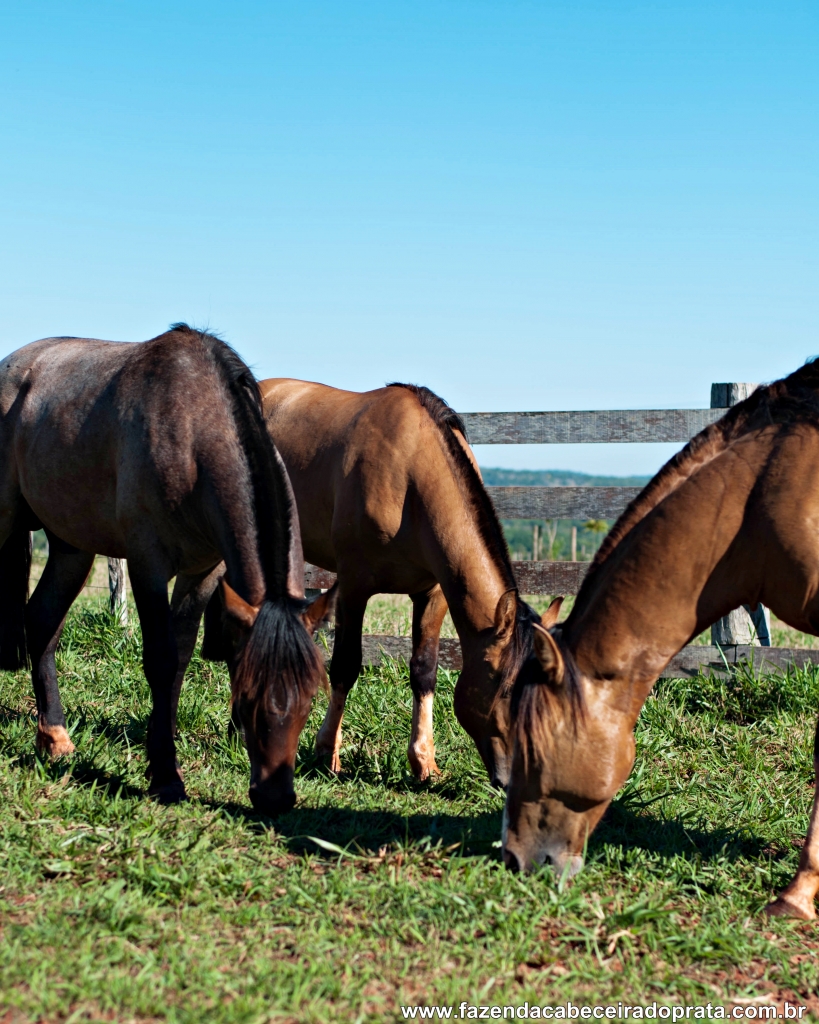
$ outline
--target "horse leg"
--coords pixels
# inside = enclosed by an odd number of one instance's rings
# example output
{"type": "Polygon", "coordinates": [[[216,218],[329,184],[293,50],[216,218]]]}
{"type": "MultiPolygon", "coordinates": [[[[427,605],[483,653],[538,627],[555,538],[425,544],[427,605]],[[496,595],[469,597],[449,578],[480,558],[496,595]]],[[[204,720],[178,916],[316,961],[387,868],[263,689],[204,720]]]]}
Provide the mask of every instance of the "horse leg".
{"type": "Polygon", "coordinates": [[[340,754],[342,721],[347,697],[361,671],[362,661],[362,638],[363,620],[368,597],[346,595],[343,591],[339,596],[336,608],[336,622],[334,644],[330,668],[331,692],[329,706],[316,740],[316,756],[329,759],[330,771],[337,773],[341,771],[340,754]]]}
{"type": "Polygon", "coordinates": [[[157,797],[163,803],[174,803],[186,799],[183,779],[176,762],[174,737],[173,694],[179,661],[165,578],[156,572],[144,571],[131,559],[129,565],[133,593],[141,625],[143,640],[143,668],[151,691],[153,706],[148,725],[147,743],[148,773],[151,780],[149,794],[157,797]]]}
{"type": "Polygon", "coordinates": [[[177,717],[178,705],[185,674],[194,650],[203,613],[218,584],[220,578],[224,571],[224,567],[222,563],[207,572],[192,575],[178,574],[175,581],[171,602],[171,611],[177,650],[178,665],[171,696],[171,710],[174,734],[177,734],[177,717]]]}
{"type": "Polygon", "coordinates": [[[52,758],[74,753],[75,748],[68,734],[58,686],[55,659],[56,650],[68,610],[84,586],[94,562],[94,555],[74,548],[65,544],[49,533],[49,555],[45,569],[25,610],[26,637],[32,665],[32,679],[38,713],[36,747],[52,758]]]}
{"type": "Polygon", "coordinates": [[[437,583],[428,591],[410,595],[413,605],[412,638],[413,651],[410,663],[410,680],[413,696],[412,732],[408,750],[408,756],[413,774],[422,781],[440,772],[436,764],[433,731],[433,704],[437,678],[440,630],[447,611],[447,602],[440,587],[437,583]]]}
{"type": "Polygon", "coordinates": [[[819,724],[818,722],[814,743],[814,770],[817,781],[806,840],[801,852],[798,870],[794,878],[776,899],[765,908],[768,915],[800,918],[806,920],[812,920],[817,917],[814,901],[819,889],[819,724]]]}

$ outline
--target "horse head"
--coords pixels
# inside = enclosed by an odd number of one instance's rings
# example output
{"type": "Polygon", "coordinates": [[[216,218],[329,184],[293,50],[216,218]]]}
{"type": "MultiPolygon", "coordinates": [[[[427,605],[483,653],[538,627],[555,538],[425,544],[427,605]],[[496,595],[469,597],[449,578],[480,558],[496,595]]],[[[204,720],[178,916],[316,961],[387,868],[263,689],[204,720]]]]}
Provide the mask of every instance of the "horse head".
{"type": "Polygon", "coordinates": [[[612,687],[607,679],[592,678],[580,670],[548,611],[534,628],[532,650],[515,683],[510,710],[513,747],[510,778],[503,820],[502,849],[504,862],[509,869],[527,872],[548,861],[557,872],[572,875],[582,868],[585,843],[614,796],[629,775],[635,756],[633,729],[635,718],[633,707],[618,696],[622,689],[612,687]]]}
{"type": "Polygon", "coordinates": [[[272,817],[294,807],[296,799],[293,782],[298,740],[310,712],[312,700],[326,676],[322,657],[312,638],[315,631],[334,611],[336,587],[308,601],[288,595],[276,602],[266,599],[258,606],[248,604],[222,579],[223,618],[231,682],[234,718],[243,733],[251,768],[249,797],[256,810],[272,817]]]}
{"type": "MultiPolygon", "coordinates": [[[[511,589],[502,594],[497,604],[491,629],[487,630],[482,643],[473,649],[463,646],[464,664],[454,695],[454,709],[459,722],[475,743],[494,787],[505,789],[509,781],[513,748],[510,702],[513,686],[532,649],[532,628],[541,619],[520,597],[517,590],[511,589]]],[[[556,620],[563,598],[557,598],[546,614],[556,620]]]]}

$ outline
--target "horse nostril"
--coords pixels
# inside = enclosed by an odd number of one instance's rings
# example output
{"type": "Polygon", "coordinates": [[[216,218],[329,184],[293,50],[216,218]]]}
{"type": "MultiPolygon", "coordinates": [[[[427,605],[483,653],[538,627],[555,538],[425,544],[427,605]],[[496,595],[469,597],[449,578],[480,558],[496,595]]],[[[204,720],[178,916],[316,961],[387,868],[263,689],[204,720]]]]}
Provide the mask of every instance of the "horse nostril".
{"type": "Polygon", "coordinates": [[[506,847],[503,851],[503,858],[506,868],[515,873],[519,873],[521,869],[519,860],[516,854],[511,850],[506,847]]]}

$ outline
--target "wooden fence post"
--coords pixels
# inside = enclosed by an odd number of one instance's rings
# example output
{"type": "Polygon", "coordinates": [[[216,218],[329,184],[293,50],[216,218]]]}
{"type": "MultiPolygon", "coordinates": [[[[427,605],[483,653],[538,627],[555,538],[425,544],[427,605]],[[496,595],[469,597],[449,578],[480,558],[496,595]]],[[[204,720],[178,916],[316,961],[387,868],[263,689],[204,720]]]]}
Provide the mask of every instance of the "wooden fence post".
{"type": "Polygon", "coordinates": [[[128,617],[126,590],[126,560],[108,557],[109,596],[109,608],[112,615],[123,626],[127,625],[128,617]]]}
{"type": "MultiPolygon", "coordinates": [[[[720,646],[741,645],[771,646],[770,633],[770,612],[760,604],[753,612],[748,604],[738,608],[713,624],[711,631],[711,642],[720,646]]],[[[759,385],[751,383],[713,383],[711,389],[711,408],[727,408],[739,403],[749,396],[759,385]]]]}

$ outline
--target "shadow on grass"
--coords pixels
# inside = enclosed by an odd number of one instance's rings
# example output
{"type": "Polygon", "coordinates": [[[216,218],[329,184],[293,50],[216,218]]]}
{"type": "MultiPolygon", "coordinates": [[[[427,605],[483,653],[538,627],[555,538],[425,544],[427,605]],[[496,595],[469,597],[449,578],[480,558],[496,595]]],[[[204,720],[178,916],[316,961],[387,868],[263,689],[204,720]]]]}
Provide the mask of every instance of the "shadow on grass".
{"type": "Polygon", "coordinates": [[[725,860],[732,861],[757,858],[766,852],[770,840],[760,836],[725,827],[704,829],[683,818],[670,819],[648,813],[642,808],[633,811],[626,800],[613,802],[589,842],[589,853],[591,858],[605,846],[619,846],[625,849],[641,849],[668,859],[680,857],[698,861],[725,860]]]}
{"type": "MultiPolygon", "coordinates": [[[[440,846],[458,856],[483,857],[499,860],[502,812],[488,811],[472,816],[444,814],[413,814],[406,816],[386,811],[359,810],[333,806],[299,807],[276,820],[257,814],[248,804],[202,800],[203,804],[247,825],[255,831],[274,829],[293,854],[312,853],[335,859],[334,853],[324,851],[309,838],[314,837],[355,853],[375,854],[383,846],[440,846]]],[[[589,842],[588,857],[594,861],[607,846],[644,850],[665,859],[679,858],[700,862],[715,860],[734,861],[768,856],[766,839],[725,828],[702,830],[679,820],[668,820],[634,812],[622,804],[614,803],[589,842]]]]}
{"type": "MultiPolygon", "coordinates": [[[[199,798],[200,804],[245,822],[254,830],[276,829],[292,853],[318,852],[320,848],[307,837],[313,836],[336,845],[375,854],[382,846],[433,845],[456,848],[459,856],[483,856],[498,860],[502,813],[499,808],[472,815],[442,813],[401,815],[388,811],[351,809],[336,805],[300,806],[275,821],[258,814],[248,805],[199,798]]],[[[685,818],[668,819],[629,799],[614,801],[589,843],[589,858],[594,861],[607,846],[644,850],[665,859],[680,857],[694,861],[753,859],[771,855],[767,838],[729,827],[703,828],[685,818]]],[[[0,725],[10,726],[10,735],[0,729],[0,752],[11,756],[17,766],[30,770],[36,768],[55,783],[69,773],[77,786],[92,787],[109,798],[148,799],[146,789],[129,783],[124,775],[100,765],[93,757],[82,753],[50,763],[34,752],[33,745],[21,752],[19,728],[33,723],[31,712],[1,706],[0,725]]],[[[129,743],[141,746],[145,727],[142,721],[132,717],[125,724],[95,718],[92,730],[109,742],[118,743],[127,735],[129,743]]],[[[422,791],[426,785],[405,776],[399,780],[387,769],[362,782],[379,785],[388,791],[422,791]]],[[[326,769],[306,759],[301,776],[326,776],[326,769]]],[[[90,724],[81,716],[79,732],[90,724]]],[[[437,795],[446,798],[450,793],[438,789],[437,795]]],[[[774,860],[786,854],[773,852],[774,860]]]]}
{"type": "Polygon", "coordinates": [[[387,811],[359,810],[335,806],[299,807],[277,819],[271,819],[256,813],[250,806],[236,803],[202,800],[203,804],[235,820],[241,820],[254,830],[274,829],[294,854],[323,852],[309,837],[315,837],[343,848],[350,847],[351,852],[374,854],[383,846],[440,845],[445,848],[457,846],[461,855],[474,856],[499,855],[493,846],[500,837],[501,812],[484,812],[475,816],[464,816],[448,814],[413,814],[405,816],[387,811]]]}
{"type": "MultiPolygon", "coordinates": [[[[133,798],[146,797],[146,790],[133,786],[120,773],[102,768],[93,758],[93,754],[86,756],[80,748],[75,754],[52,761],[35,749],[35,718],[30,712],[3,706],[0,710],[0,753],[9,756],[14,767],[30,771],[37,770],[47,781],[58,782],[69,774],[75,785],[92,788],[110,797],[133,798]],[[12,726],[11,736],[2,730],[2,726],[12,726]],[[23,729],[26,736],[19,735],[23,729]]],[[[94,721],[94,727],[98,734],[109,739],[120,738],[126,730],[122,725],[116,727],[104,721],[94,721]]],[[[88,724],[82,717],[77,728],[72,728],[72,734],[82,733],[88,724]]]]}

